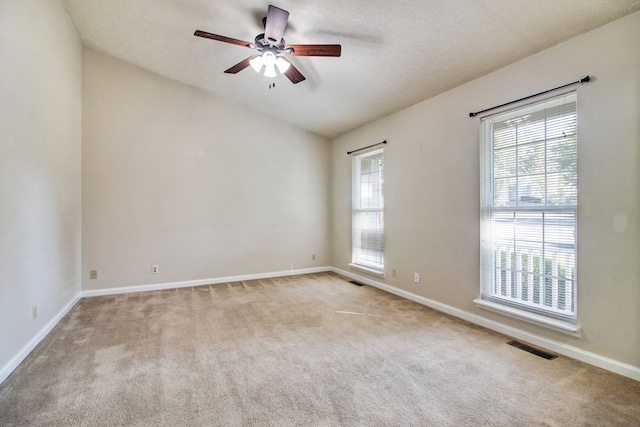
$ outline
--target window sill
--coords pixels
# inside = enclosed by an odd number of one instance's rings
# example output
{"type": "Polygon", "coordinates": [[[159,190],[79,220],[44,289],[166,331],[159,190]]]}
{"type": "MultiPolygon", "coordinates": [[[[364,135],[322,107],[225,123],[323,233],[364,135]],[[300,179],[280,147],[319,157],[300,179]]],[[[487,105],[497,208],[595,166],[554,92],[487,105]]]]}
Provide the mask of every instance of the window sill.
{"type": "Polygon", "coordinates": [[[382,278],[386,277],[385,276],[384,271],[356,264],[350,263],[347,265],[352,269],[358,270],[365,273],[382,278]]]}
{"type": "Polygon", "coordinates": [[[482,299],[475,299],[474,302],[478,307],[521,320],[551,329],[571,335],[576,336],[581,336],[581,331],[580,326],[566,321],[550,318],[542,315],[529,312],[482,299]]]}

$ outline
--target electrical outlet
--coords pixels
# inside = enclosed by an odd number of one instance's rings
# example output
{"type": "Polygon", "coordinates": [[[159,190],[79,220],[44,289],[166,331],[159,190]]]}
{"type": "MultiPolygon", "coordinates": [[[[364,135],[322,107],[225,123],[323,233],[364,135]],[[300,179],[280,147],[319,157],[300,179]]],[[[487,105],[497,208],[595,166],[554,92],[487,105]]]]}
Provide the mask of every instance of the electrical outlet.
{"type": "Polygon", "coordinates": [[[97,279],[98,277],[98,275],[97,270],[90,270],[90,279],[97,279]]]}
{"type": "Polygon", "coordinates": [[[312,257],[312,260],[316,260],[316,255],[314,252],[311,257],[312,257]]]}
{"type": "Polygon", "coordinates": [[[414,283],[419,284],[420,282],[420,277],[419,273],[415,272],[414,273],[414,283]]]}
{"type": "Polygon", "coordinates": [[[392,277],[397,277],[397,272],[395,268],[393,268],[392,271],[392,277]]]}
{"type": "Polygon", "coordinates": [[[151,273],[154,274],[158,274],[159,272],[159,266],[157,265],[152,265],[151,269],[151,273]]]}
{"type": "Polygon", "coordinates": [[[32,318],[34,321],[37,317],[37,305],[34,305],[32,308],[32,318]]]}

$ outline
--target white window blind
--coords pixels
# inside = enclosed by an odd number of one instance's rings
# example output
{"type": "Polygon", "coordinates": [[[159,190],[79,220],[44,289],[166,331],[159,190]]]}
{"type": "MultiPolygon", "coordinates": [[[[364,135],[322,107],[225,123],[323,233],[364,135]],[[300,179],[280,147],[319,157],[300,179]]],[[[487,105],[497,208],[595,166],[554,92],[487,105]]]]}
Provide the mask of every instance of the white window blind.
{"type": "Polygon", "coordinates": [[[481,299],[546,316],[576,322],[576,226],[577,204],[577,121],[576,94],[572,92],[543,102],[482,119],[481,179],[481,299]]]}
{"type": "Polygon", "coordinates": [[[363,267],[379,272],[384,272],[384,199],[383,195],[384,179],[384,168],[383,149],[377,149],[353,156],[352,229],[352,264],[363,267]]]}

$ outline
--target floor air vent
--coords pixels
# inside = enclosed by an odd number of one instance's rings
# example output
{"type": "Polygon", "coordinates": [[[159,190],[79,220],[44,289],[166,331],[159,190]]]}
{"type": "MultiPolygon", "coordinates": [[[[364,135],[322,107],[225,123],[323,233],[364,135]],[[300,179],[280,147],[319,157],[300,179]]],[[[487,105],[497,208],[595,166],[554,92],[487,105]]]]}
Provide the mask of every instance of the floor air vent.
{"type": "Polygon", "coordinates": [[[535,348],[521,342],[513,340],[507,343],[508,344],[515,347],[548,360],[552,360],[558,357],[558,356],[546,352],[535,348]]]}
{"type": "Polygon", "coordinates": [[[350,281],[349,282],[349,283],[359,286],[364,286],[364,284],[356,281],[354,280],[350,281]]]}

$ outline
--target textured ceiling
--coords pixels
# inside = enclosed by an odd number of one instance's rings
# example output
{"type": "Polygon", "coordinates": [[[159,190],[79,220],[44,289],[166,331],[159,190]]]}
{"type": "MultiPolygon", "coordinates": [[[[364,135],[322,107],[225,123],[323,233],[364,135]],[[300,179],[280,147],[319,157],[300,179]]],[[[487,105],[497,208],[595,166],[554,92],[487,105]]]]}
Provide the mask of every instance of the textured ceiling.
{"type": "Polygon", "coordinates": [[[319,1],[271,0],[62,0],[84,44],[151,71],[212,93],[224,99],[239,103],[325,137],[331,138],[443,92],[565,40],[640,9],[640,0],[330,0],[319,1]],[[278,76],[274,90],[268,87],[270,80],[248,68],[235,75],[223,74],[225,70],[253,53],[250,49],[192,36],[196,29],[248,41],[263,31],[261,22],[270,3],[291,12],[284,37],[288,44],[342,44],[342,58],[293,57],[292,62],[308,79],[294,86],[283,76],[278,76]]]}

